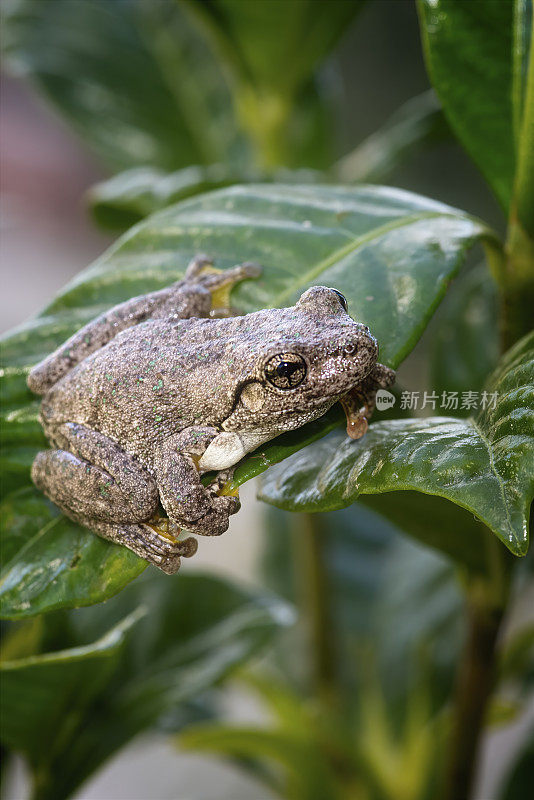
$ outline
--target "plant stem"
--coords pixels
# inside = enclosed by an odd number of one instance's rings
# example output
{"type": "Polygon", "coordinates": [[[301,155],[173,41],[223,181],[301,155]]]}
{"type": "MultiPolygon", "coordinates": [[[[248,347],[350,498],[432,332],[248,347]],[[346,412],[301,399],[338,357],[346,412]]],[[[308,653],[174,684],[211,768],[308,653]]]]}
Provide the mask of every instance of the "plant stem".
{"type": "Polygon", "coordinates": [[[501,335],[503,352],[507,350],[517,341],[532,329],[532,310],[534,306],[534,243],[526,234],[518,222],[511,219],[506,252],[505,282],[501,289],[501,335]]]}
{"type": "Polygon", "coordinates": [[[221,26],[215,23],[212,15],[199,3],[188,0],[181,0],[181,4],[202,32],[212,48],[218,55],[219,61],[227,82],[231,89],[236,114],[240,124],[252,144],[256,165],[268,171],[281,166],[290,167],[287,131],[288,124],[294,104],[293,93],[256,84],[251,78],[249,70],[234,43],[221,26]]]}
{"type": "Polygon", "coordinates": [[[517,167],[514,190],[514,197],[515,215],[519,224],[531,241],[534,240],[534,20],[533,18],[530,35],[529,59],[524,96],[523,110],[518,144],[517,167]]]}
{"type": "Polygon", "coordinates": [[[487,578],[469,578],[465,593],[467,616],[467,635],[457,674],[446,776],[443,796],[445,800],[467,800],[472,789],[488,703],[491,698],[496,675],[498,637],[509,599],[510,581],[514,558],[495,538],[491,532],[486,530],[486,556],[487,578]]]}
{"type": "Polygon", "coordinates": [[[296,519],[296,545],[298,549],[296,563],[301,565],[299,572],[300,587],[298,587],[310,632],[312,661],[312,679],[316,695],[327,707],[331,707],[336,695],[336,659],[329,593],[325,568],[325,556],[324,533],[321,529],[318,520],[319,515],[307,514],[299,514],[296,519]]]}
{"type": "Polygon", "coordinates": [[[514,189],[510,212],[506,250],[506,259],[502,285],[502,305],[501,322],[503,349],[507,349],[532,328],[532,309],[534,305],[534,21],[533,19],[530,38],[530,55],[527,73],[522,112],[522,119],[518,120],[517,165],[514,189]]]}
{"type": "Polygon", "coordinates": [[[445,800],[466,800],[470,795],[472,787],[488,701],[491,695],[495,676],[496,646],[497,639],[504,613],[503,609],[489,608],[473,598],[468,598],[468,628],[467,639],[458,672],[450,748],[444,796],[445,800]]]}

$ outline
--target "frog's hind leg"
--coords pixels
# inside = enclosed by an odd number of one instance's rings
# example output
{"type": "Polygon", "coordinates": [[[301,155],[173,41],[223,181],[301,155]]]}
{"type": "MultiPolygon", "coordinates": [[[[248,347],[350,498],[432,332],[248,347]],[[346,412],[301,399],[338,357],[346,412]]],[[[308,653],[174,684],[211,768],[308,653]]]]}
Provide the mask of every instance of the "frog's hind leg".
{"type": "MultiPolygon", "coordinates": [[[[196,549],[196,540],[190,539],[179,543],[172,536],[160,533],[161,523],[152,525],[147,522],[134,522],[131,507],[125,503],[124,494],[109,474],[63,450],[38,452],[32,468],[32,478],[36,486],[42,491],[71,519],[107,539],[128,548],[170,575],[179,569],[181,557],[192,555],[196,549]]],[[[151,506],[146,508],[148,518],[156,510],[151,506]]]]}
{"type": "Polygon", "coordinates": [[[52,436],[55,445],[66,448],[37,453],[32,469],[32,478],[36,486],[46,494],[66,515],[104,537],[125,546],[166,572],[176,572],[180,564],[180,556],[192,556],[196,544],[193,540],[178,542],[173,535],[176,531],[169,531],[167,521],[157,520],[159,494],[153,477],[113,442],[101,434],[76,424],[71,423],[57,427],[52,436]]]}

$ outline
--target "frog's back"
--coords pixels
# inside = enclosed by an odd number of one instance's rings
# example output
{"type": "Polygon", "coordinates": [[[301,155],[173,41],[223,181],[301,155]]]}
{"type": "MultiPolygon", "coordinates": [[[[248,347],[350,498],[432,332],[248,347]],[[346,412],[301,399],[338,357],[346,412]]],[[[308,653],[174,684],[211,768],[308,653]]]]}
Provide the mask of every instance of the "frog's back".
{"type": "Polygon", "coordinates": [[[45,429],[62,422],[77,422],[105,434],[144,459],[152,444],[192,425],[217,425],[228,416],[234,401],[235,382],[224,362],[232,320],[189,319],[171,324],[165,320],[153,320],[126,330],[75,367],[51,389],[43,399],[42,419],[45,429]]]}

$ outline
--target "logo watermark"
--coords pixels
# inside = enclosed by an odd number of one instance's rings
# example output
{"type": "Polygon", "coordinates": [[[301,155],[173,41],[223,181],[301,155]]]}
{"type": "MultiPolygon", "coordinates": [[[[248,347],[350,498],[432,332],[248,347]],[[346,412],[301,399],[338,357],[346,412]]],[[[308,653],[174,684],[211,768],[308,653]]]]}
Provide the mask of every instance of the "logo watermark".
{"type": "Polygon", "coordinates": [[[396,399],[394,395],[388,391],[383,389],[379,389],[376,394],[376,408],[379,410],[385,410],[394,406],[396,399]]]}
{"type": "MultiPolygon", "coordinates": [[[[443,391],[439,393],[432,391],[402,391],[400,397],[400,409],[416,411],[427,409],[445,411],[464,410],[495,409],[498,398],[498,392],[476,391],[443,391]]],[[[376,409],[383,411],[394,406],[397,399],[393,394],[385,390],[379,389],[376,395],[376,409]]]]}

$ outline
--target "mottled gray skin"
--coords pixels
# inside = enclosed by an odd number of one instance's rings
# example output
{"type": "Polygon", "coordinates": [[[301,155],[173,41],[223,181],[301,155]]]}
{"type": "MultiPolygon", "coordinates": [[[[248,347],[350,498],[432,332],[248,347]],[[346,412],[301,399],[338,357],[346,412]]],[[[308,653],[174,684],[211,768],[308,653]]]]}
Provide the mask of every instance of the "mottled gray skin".
{"type": "MultiPolygon", "coordinates": [[[[197,257],[182,280],[168,288],[121,304],[87,325],[31,372],[27,382],[33,391],[42,395],[41,424],[54,450],[38,453],[32,468],[33,482],[70,517],[108,539],[126,546],[167,573],[176,572],[182,555],[190,556],[196,551],[196,540],[176,541],[180,528],[202,535],[219,535],[228,528],[229,516],[239,510],[239,497],[218,494],[238,461],[261,443],[321,416],[342,397],[346,408],[357,409],[356,422],[371,413],[377,388],[393,383],[394,372],[377,363],[377,344],[367,328],[351,319],[334,290],[317,286],[306,291],[294,307],[264,310],[238,317],[214,318],[212,306],[222,288],[259,273],[259,269],[249,263],[215,275],[207,258],[197,257]],[[264,368],[271,358],[284,353],[305,362],[305,375],[297,387],[280,388],[268,380],[264,368]],[[199,476],[213,470],[218,476],[205,488],[199,476]]],[[[355,436],[365,433],[366,422],[355,436]]]]}

